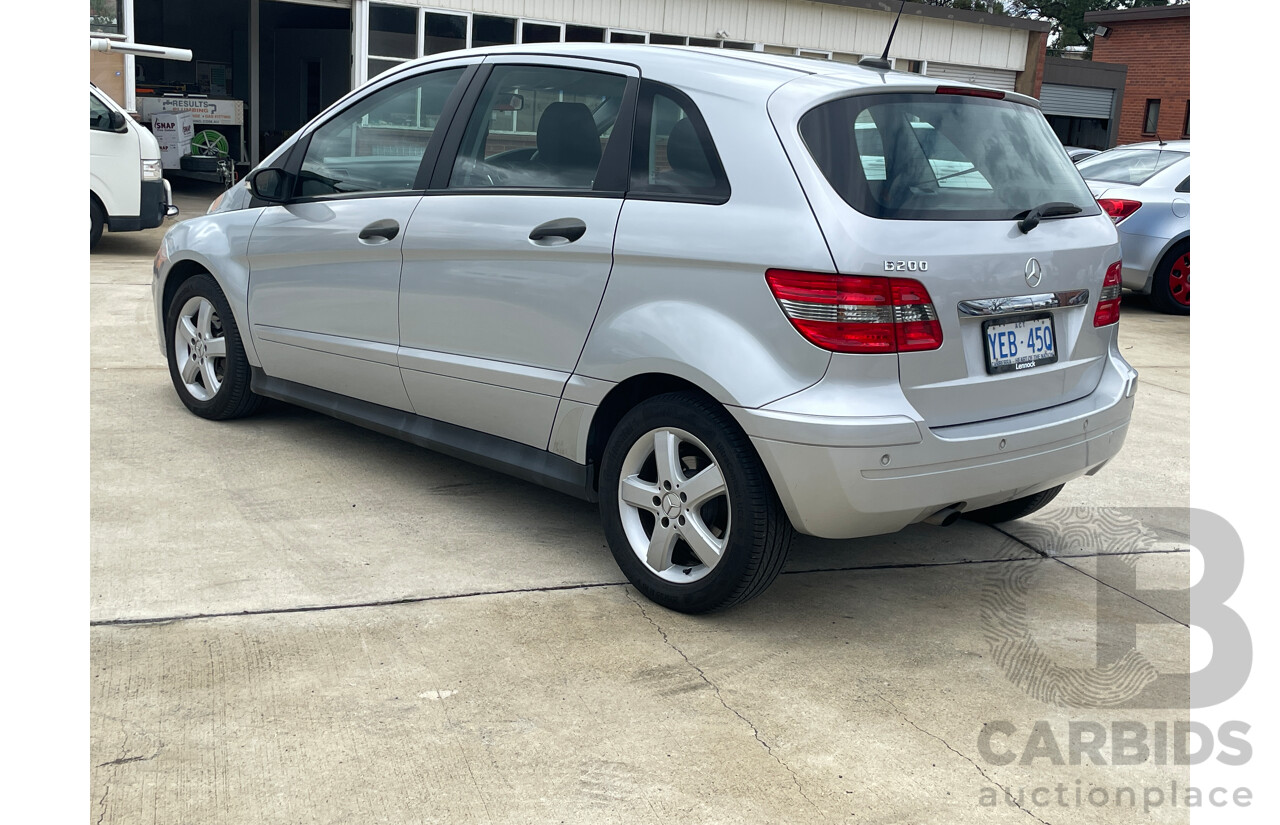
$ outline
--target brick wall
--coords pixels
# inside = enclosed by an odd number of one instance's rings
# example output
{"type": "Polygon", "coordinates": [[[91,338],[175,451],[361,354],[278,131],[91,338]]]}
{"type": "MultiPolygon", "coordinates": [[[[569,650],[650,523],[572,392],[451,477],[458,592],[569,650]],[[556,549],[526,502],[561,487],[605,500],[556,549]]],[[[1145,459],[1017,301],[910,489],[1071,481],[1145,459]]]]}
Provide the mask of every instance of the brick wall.
{"type": "Polygon", "coordinates": [[[1105,24],[1112,29],[1107,38],[1095,37],[1093,43],[1093,61],[1125,64],[1128,68],[1117,141],[1120,145],[1155,139],[1155,135],[1142,132],[1147,101],[1154,98],[1161,101],[1158,128],[1159,136],[1167,140],[1183,137],[1190,91],[1190,20],[1189,16],[1169,19],[1137,20],[1105,24]]]}

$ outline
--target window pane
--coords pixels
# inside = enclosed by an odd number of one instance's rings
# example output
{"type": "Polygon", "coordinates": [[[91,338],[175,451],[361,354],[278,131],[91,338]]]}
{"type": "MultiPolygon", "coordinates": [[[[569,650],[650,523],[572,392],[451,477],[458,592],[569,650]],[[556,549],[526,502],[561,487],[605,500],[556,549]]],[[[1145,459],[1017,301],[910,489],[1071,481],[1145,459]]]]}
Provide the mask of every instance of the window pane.
{"type": "Polygon", "coordinates": [[[384,72],[392,68],[397,67],[408,61],[401,61],[385,60],[374,58],[368,60],[368,78],[373,79],[384,72]]]}
{"type": "Polygon", "coordinates": [[[470,118],[449,185],[454,188],[489,187],[522,187],[591,189],[619,109],[627,79],[616,75],[552,67],[502,65],[495,67],[470,118]]]}
{"type": "Polygon", "coordinates": [[[720,41],[714,39],[710,39],[690,37],[688,41],[688,45],[692,46],[716,48],[720,47],[720,41]]]}
{"type": "Polygon", "coordinates": [[[429,55],[466,48],[466,17],[456,15],[428,12],[426,18],[424,44],[424,54],[429,55]]]}
{"type": "Polygon", "coordinates": [[[463,73],[463,68],[453,68],[406,79],[366,98],[322,125],[312,136],[301,168],[298,193],[304,197],[358,192],[411,190],[421,161],[447,99],[463,73]]]}
{"type": "Polygon", "coordinates": [[[614,43],[645,43],[645,35],[641,34],[614,31],[610,33],[609,42],[614,43]]]}
{"type": "Polygon", "coordinates": [[[1158,128],[1160,104],[1160,100],[1148,100],[1146,105],[1143,132],[1147,134],[1155,134],[1158,128]]]}
{"type": "Polygon", "coordinates": [[[369,37],[369,54],[378,56],[412,58],[417,57],[417,10],[411,8],[373,4],[370,8],[369,37]]]}
{"type": "Polygon", "coordinates": [[[677,45],[685,45],[686,37],[678,36],[654,33],[650,35],[650,44],[677,45]]]}
{"type": "Polygon", "coordinates": [[[104,33],[122,33],[120,6],[120,0],[90,0],[90,31],[104,33]]]}
{"type": "Polygon", "coordinates": [[[566,27],[565,38],[565,42],[592,42],[597,43],[604,42],[605,38],[605,29],[601,28],[586,26],[569,25],[566,27]]]}
{"type": "Polygon", "coordinates": [[[1041,204],[1058,201],[1080,206],[1082,215],[1098,215],[1098,205],[1038,110],[1008,101],[953,95],[913,94],[880,94],[838,99],[815,107],[800,119],[800,131],[807,148],[836,192],[853,208],[872,217],[905,220],[1006,220],[1041,204]]]}
{"type": "Polygon", "coordinates": [[[473,19],[473,45],[476,47],[514,44],[516,32],[516,19],[475,15],[473,19]]]}
{"type": "Polygon", "coordinates": [[[522,26],[522,42],[526,44],[535,43],[548,43],[561,42],[561,30],[559,26],[525,22],[522,26]]]}
{"type": "Polygon", "coordinates": [[[1081,174],[1089,179],[1132,185],[1140,185],[1163,169],[1187,157],[1188,153],[1169,150],[1119,147],[1079,162],[1078,167],[1081,174]]]}
{"type": "Polygon", "coordinates": [[[110,126],[110,109],[90,93],[90,130],[111,131],[110,126]]]}
{"type": "Polygon", "coordinates": [[[633,142],[632,176],[631,187],[633,192],[655,195],[723,199],[728,197],[729,189],[710,137],[700,119],[693,117],[692,102],[676,100],[674,91],[668,94],[658,90],[667,88],[647,84],[641,105],[642,111],[637,128],[642,129],[647,119],[647,134],[638,134],[633,142]]]}

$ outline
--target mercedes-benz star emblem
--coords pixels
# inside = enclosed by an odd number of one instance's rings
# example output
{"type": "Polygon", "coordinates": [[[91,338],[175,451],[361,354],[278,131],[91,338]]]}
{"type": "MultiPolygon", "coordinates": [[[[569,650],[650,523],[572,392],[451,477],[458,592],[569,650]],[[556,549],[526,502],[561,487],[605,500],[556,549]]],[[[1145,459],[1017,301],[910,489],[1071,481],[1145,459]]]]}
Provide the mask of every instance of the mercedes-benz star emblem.
{"type": "Polygon", "coordinates": [[[1025,279],[1028,286],[1034,288],[1039,286],[1042,280],[1043,275],[1041,266],[1039,262],[1036,258],[1032,257],[1028,261],[1025,268],[1025,279]]]}

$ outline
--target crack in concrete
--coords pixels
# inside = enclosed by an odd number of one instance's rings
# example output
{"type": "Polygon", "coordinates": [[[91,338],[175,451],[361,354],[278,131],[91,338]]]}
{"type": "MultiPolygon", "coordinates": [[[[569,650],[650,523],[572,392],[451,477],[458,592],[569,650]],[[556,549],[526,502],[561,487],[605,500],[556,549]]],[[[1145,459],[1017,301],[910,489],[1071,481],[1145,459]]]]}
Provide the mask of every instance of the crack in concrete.
{"type": "Polygon", "coordinates": [[[664,643],[681,657],[713,691],[720,704],[750,728],[754,738],[776,762],[788,772],[799,793],[818,813],[825,820],[825,814],[806,793],[795,771],[774,752],[772,747],[761,735],[756,725],[725,701],[718,686],[709,679],[704,671],[697,665],[677,646],[671,641],[667,633],[648,613],[643,603],[633,596],[630,588],[625,588],[622,593],[637,606],[642,616],[661,634],[664,643]]]}
{"type": "Polygon", "coordinates": [[[941,743],[944,747],[974,767],[984,779],[1005,793],[1010,803],[1016,807],[1028,816],[1045,825],[1051,825],[1027,809],[1015,798],[1010,789],[995,780],[975,761],[949,744],[946,740],[917,724],[911,719],[894,703],[878,692],[872,691],[874,695],[894,710],[901,719],[918,731],[941,743]]]}
{"type": "MultiPolygon", "coordinates": [[[[1121,589],[1074,565],[1066,563],[1065,558],[1097,558],[1109,555],[1149,555],[1157,551],[1146,551],[1138,553],[1076,555],[1065,555],[1061,556],[1051,555],[1036,548],[1024,540],[994,525],[988,525],[994,530],[1027,548],[1045,559],[1051,560],[1110,589],[1119,594],[1125,596],[1177,624],[1189,629],[1189,624],[1174,617],[1136,596],[1121,589]]],[[[1184,551],[1179,548],[1170,552],[1189,552],[1189,549],[1184,551]]]]}
{"type": "Polygon", "coordinates": [[[110,766],[116,766],[135,762],[155,760],[160,754],[162,748],[147,756],[137,756],[125,757],[98,764],[99,768],[110,766]]]}

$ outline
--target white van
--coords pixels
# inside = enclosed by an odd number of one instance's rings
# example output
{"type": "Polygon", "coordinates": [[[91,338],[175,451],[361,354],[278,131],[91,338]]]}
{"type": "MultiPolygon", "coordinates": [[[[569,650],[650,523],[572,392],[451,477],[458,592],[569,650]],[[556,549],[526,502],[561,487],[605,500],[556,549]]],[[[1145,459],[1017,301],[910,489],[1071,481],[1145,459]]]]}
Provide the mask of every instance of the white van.
{"type": "Polygon", "coordinates": [[[91,215],[90,249],[95,247],[105,227],[113,232],[142,230],[159,226],[167,215],[177,215],[169,183],[163,179],[159,144],[154,135],[128,115],[110,98],[90,83],[90,161],[91,183],[90,211],[91,215]]]}

